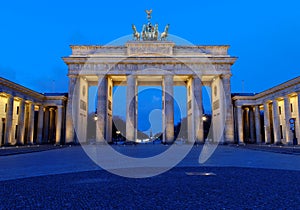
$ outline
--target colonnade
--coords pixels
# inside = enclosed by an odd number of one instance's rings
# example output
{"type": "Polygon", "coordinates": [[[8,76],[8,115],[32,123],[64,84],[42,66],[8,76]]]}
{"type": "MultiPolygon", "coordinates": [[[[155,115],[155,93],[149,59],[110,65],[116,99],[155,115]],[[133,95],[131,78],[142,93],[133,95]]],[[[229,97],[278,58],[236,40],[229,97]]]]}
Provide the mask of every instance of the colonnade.
{"type": "Polygon", "coordinates": [[[261,104],[257,104],[247,101],[236,101],[235,109],[236,127],[236,132],[239,143],[246,143],[287,144],[291,145],[296,143],[294,139],[300,139],[300,121],[299,123],[300,115],[300,92],[294,92],[289,94],[276,97],[272,99],[265,99],[261,104]],[[294,125],[291,125],[291,118],[295,121],[294,125]]]}
{"type": "Polygon", "coordinates": [[[1,137],[0,146],[13,145],[23,145],[27,144],[30,145],[35,144],[52,143],[59,144],[63,143],[64,127],[64,107],[61,105],[45,105],[28,100],[5,93],[0,93],[0,131],[1,137]]]}
{"type": "MultiPolygon", "coordinates": [[[[66,142],[86,142],[86,131],[82,130],[83,127],[87,127],[87,119],[88,111],[83,109],[78,106],[79,103],[88,103],[87,94],[82,94],[84,89],[88,89],[90,85],[96,83],[90,81],[84,76],[70,76],[68,104],[66,118],[67,122],[66,133],[66,142]]],[[[187,140],[191,142],[204,143],[203,118],[202,91],[203,81],[199,77],[192,75],[185,75],[185,80],[180,82],[187,87],[187,112],[188,132],[187,140]]],[[[112,75],[98,75],[97,89],[97,101],[96,142],[111,142],[112,122],[112,89],[115,83],[112,75]]],[[[234,143],[233,119],[231,98],[230,89],[230,74],[226,75],[220,75],[216,76],[222,85],[218,84],[213,84],[218,87],[218,95],[211,98],[219,105],[213,111],[213,117],[218,118],[215,123],[218,124],[225,123],[225,129],[217,131],[223,135],[222,142],[234,143]],[[224,119],[219,118],[220,112],[224,115],[224,119]]],[[[174,79],[174,75],[171,74],[159,75],[161,79],[154,84],[162,86],[162,124],[163,142],[168,144],[174,142],[174,86],[178,84],[174,79]]],[[[123,134],[127,141],[137,141],[137,93],[139,82],[140,75],[122,75],[126,80],[122,82],[118,81],[116,82],[127,86],[126,93],[126,104],[119,104],[126,107],[126,133],[123,134]]],[[[212,80],[204,82],[210,86],[214,83],[212,80]]],[[[148,83],[152,83],[150,74],[148,83]]],[[[218,129],[218,125],[214,128],[218,129]]]]}

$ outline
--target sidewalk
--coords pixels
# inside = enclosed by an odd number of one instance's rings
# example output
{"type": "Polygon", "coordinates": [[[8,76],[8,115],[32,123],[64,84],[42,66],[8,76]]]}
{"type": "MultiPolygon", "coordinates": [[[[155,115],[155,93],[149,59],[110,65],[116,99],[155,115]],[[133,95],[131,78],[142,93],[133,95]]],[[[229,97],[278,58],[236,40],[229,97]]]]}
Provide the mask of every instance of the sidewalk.
{"type": "Polygon", "coordinates": [[[49,150],[58,149],[69,147],[68,145],[26,145],[24,146],[14,146],[4,147],[0,147],[0,156],[7,156],[21,154],[37,152],[45,151],[49,150]]]}
{"type": "Polygon", "coordinates": [[[243,145],[232,145],[232,147],[236,147],[240,148],[256,150],[262,151],[279,153],[283,154],[287,154],[300,155],[300,145],[292,146],[294,145],[282,145],[264,144],[247,144],[243,145]]]}

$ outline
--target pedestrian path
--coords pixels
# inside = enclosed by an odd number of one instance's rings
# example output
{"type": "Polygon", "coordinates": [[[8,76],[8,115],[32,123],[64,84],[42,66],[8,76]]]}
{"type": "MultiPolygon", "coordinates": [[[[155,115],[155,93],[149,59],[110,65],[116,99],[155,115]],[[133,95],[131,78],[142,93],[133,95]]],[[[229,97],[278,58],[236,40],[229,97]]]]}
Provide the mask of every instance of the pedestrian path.
{"type": "MultiPolygon", "coordinates": [[[[47,175],[99,170],[103,170],[101,167],[94,163],[84,151],[81,146],[72,146],[61,149],[52,149],[41,152],[24,153],[16,155],[0,156],[0,180],[9,180],[27,177],[31,177],[47,175]]],[[[292,154],[273,153],[269,152],[230,146],[226,146],[220,145],[208,160],[204,164],[199,164],[199,156],[204,146],[194,146],[189,153],[176,167],[237,167],[256,168],[275,169],[300,171],[300,156],[292,154]]],[[[169,149],[169,146],[161,145],[142,145],[132,146],[134,145],[122,146],[114,145],[113,148],[118,152],[127,155],[136,156],[136,158],[143,158],[155,155],[160,154],[169,149]]],[[[127,167],[127,163],[121,160],[116,164],[112,164],[115,170],[123,169],[127,167]]],[[[114,158],[107,156],[102,159],[109,164],[116,161],[114,158]]],[[[152,167],[162,167],[162,163],[156,162],[158,163],[151,166],[152,167]]],[[[105,145],[97,145],[97,147],[102,147],[105,145]]],[[[178,147],[185,145],[176,145],[178,147]]],[[[131,168],[135,166],[130,166],[131,168]]]]}

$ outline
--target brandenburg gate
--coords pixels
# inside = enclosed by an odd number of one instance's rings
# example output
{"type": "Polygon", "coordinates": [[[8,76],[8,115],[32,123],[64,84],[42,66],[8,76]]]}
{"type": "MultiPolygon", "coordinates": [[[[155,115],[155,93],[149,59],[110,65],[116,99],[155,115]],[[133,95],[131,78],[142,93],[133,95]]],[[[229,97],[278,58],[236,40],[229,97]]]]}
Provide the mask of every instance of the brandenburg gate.
{"type": "Polygon", "coordinates": [[[237,59],[228,54],[228,45],[217,46],[207,46],[177,45],[171,41],[167,40],[169,25],[165,26],[165,31],[160,34],[158,30],[158,25],[152,26],[151,21],[151,12],[148,11],[148,23],[143,25],[142,33],[137,32],[136,27],[132,25],[134,40],[129,40],[122,46],[108,45],[71,45],[72,55],[62,58],[68,66],[69,89],[66,118],[66,143],[77,141],[84,142],[87,134],[88,100],[88,90],[90,86],[97,86],[97,105],[96,142],[112,142],[112,136],[113,96],[112,91],[114,86],[127,86],[126,92],[126,104],[121,104],[117,106],[126,106],[126,140],[131,141],[137,141],[137,86],[162,86],[162,100],[163,142],[171,144],[174,140],[174,108],[173,87],[177,85],[186,86],[187,94],[187,119],[188,135],[187,140],[191,142],[204,142],[203,127],[202,86],[211,86],[212,122],[212,140],[218,138],[220,142],[234,143],[234,134],[233,111],[230,85],[231,67],[237,59]]]}

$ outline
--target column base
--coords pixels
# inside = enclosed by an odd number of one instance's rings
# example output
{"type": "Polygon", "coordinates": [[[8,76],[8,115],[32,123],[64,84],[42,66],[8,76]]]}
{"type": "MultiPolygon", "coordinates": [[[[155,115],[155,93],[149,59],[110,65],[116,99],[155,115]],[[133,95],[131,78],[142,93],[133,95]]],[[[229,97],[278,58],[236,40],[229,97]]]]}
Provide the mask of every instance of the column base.
{"type": "Polygon", "coordinates": [[[11,147],[16,146],[10,143],[6,143],[0,146],[8,147],[11,147]]]}

